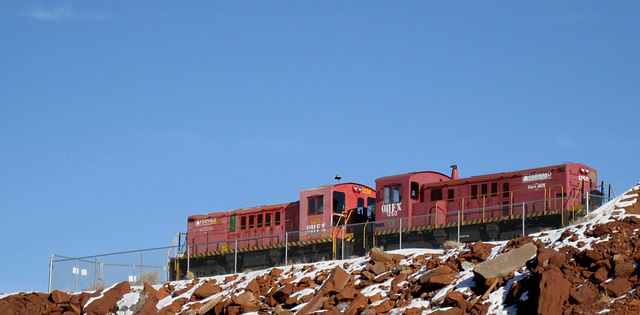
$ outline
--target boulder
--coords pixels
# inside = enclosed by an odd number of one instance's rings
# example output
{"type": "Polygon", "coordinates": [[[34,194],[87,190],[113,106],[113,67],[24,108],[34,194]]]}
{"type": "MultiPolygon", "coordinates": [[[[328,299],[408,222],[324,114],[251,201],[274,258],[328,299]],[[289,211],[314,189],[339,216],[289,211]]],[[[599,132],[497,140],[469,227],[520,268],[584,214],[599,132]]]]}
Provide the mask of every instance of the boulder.
{"type": "Polygon", "coordinates": [[[476,278],[477,282],[484,284],[488,279],[495,278],[503,278],[509,275],[518,269],[524,266],[526,262],[535,256],[538,248],[532,243],[528,243],[520,247],[498,255],[494,258],[483,262],[476,265],[473,271],[476,278]]]}
{"type": "Polygon", "coordinates": [[[319,290],[322,294],[337,293],[341,291],[345,286],[350,279],[351,276],[343,269],[337,265],[332,271],[327,279],[320,288],[319,290]]]}
{"type": "Polygon", "coordinates": [[[205,282],[196,288],[193,294],[198,300],[201,300],[211,296],[222,291],[220,285],[213,283],[209,282],[205,282]]]}
{"type": "Polygon", "coordinates": [[[539,297],[537,302],[538,306],[537,314],[546,315],[563,314],[564,309],[564,305],[568,300],[571,292],[572,286],[571,282],[566,279],[562,273],[557,267],[550,265],[551,268],[546,269],[541,275],[538,291],[539,293],[539,297]]]}
{"type": "Polygon", "coordinates": [[[608,282],[604,286],[605,290],[608,296],[616,298],[622,296],[628,293],[632,290],[633,284],[624,278],[616,278],[608,282]]]}
{"type": "Polygon", "coordinates": [[[70,301],[70,296],[66,293],[58,290],[54,290],[49,296],[49,300],[54,303],[56,304],[65,303],[69,303],[70,301]]]}
{"type": "Polygon", "coordinates": [[[83,312],[89,315],[99,315],[106,314],[110,312],[114,312],[116,307],[116,302],[121,299],[123,295],[131,291],[131,288],[129,282],[122,282],[117,284],[110,289],[103,293],[103,296],[94,300],[84,308],[83,312]]]}

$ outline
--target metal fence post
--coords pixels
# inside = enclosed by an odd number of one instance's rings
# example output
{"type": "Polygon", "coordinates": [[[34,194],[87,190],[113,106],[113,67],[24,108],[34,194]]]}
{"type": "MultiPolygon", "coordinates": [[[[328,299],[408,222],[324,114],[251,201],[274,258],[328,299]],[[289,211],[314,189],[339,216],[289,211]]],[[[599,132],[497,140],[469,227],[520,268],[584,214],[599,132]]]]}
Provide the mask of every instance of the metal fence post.
{"type": "Polygon", "coordinates": [[[458,210],[457,215],[457,242],[460,243],[460,239],[461,229],[460,224],[461,226],[461,215],[460,210],[458,210]]]}
{"type": "Polygon", "coordinates": [[[94,258],[94,282],[93,289],[97,290],[98,282],[97,284],[98,274],[98,258],[96,255],[94,258]]]}
{"type": "Polygon", "coordinates": [[[526,215],[525,208],[525,202],[523,202],[522,205],[522,236],[525,236],[525,219],[526,215]]]}
{"type": "Polygon", "coordinates": [[[78,284],[79,266],[79,260],[77,259],[75,259],[76,263],[75,265],[76,267],[74,271],[75,275],[75,292],[78,292],[78,284]]]}
{"type": "Polygon", "coordinates": [[[237,269],[238,255],[238,239],[236,239],[235,242],[234,259],[234,273],[237,273],[237,269]]]}
{"type": "Polygon", "coordinates": [[[187,273],[191,272],[190,271],[190,245],[187,245],[187,273]]]}
{"type": "Polygon", "coordinates": [[[399,245],[399,249],[402,249],[402,218],[399,218],[399,245]]]}
{"type": "Polygon", "coordinates": [[[53,277],[53,262],[55,254],[52,254],[49,267],[49,279],[48,288],[48,292],[52,292],[52,287],[53,285],[52,281],[53,277]]]}
{"type": "Polygon", "coordinates": [[[143,275],[144,258],[144,250],[141,250],[141,256],[140,273],[140,279],[139,284],[141,285],[143,284],[142,280],[143,281],[142,277],[143,275]]]}
{"type": "Polygon", "coordinates": [[[589,193],[587,190],[586,195],[585,201],[586,205],[586,216],[590,215],[589,214],[589,193]]]}
{"type": "Polygon", "coordinates": [[[289,265],[288,264],[288,232],[285,232],[285,266],[289,265]]]}

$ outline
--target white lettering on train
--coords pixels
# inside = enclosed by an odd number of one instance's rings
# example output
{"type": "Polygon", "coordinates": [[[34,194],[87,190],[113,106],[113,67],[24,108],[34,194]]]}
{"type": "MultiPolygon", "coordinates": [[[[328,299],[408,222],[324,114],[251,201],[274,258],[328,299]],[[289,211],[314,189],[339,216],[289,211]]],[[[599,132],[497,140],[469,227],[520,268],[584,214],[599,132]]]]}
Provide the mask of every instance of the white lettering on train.
{"type": "Polygon", "coordinates": [[[320,223],[318,224],[313,224],[307,225],[306,229],[307,229],[308,232],[317,232],[320,230],[325,228],[326,224],[324,223],[320,223]]]}
{"type": "Polygon", "coordinates": [[[393,217],[398,216],[398,212],[402,211],[401,207],[401,203],[394,203],[390,204],[386,204],[382,205],[381,210],[381,211],[389,217],[393,217]]]}
{"type": "Polygon", "coordinates": [[[549,172],[537,173],[523,175],[522,180],[523,182],[527,182],[543,180],[551,179],[552,173],[551,171],[547,171],[549,172]]]}

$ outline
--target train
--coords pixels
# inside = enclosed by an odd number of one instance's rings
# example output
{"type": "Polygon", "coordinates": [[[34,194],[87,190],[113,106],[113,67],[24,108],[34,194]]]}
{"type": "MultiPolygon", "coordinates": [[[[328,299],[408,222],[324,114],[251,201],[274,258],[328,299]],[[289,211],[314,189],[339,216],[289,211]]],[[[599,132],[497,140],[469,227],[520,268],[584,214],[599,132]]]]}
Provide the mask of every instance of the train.
{"type": "Polygon", "coordinates": [[[286,264],[293,262],[308,262],[362,255],[375,246],[391,249],[406,247],[439,248],[447,241],[466,242],[504,240],[547,229],[562,227],[601,205],[605,196],[605,183],[598,184],[598,170],[584,164],[568,162],[558,165],[460,178],[457,165],[452,165],[450,175],[432,171],[413,172],[383,177],[375,179],[375,188],[353,182],[341,183],[339,174],[335,178],[339,183],[301,190],[297,201],[189,216],[187,220],[187,233],[179,233],[179,250],[169,263],[170,278],[180,279],[190,276],[199,277],[286,264]]]}

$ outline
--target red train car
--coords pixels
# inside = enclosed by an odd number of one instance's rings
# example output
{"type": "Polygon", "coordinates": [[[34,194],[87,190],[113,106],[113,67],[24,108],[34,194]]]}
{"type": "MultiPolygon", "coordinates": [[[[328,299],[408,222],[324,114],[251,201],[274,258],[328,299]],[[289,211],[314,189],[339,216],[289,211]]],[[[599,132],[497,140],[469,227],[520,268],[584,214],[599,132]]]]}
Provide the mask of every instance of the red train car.
{"type": "Polygon", "coordinates": [[[375,191],[369,187],[354,183],[345,183],[307,189],[300,191],[300,201],[287,203],[246,208],[231,211],[194,215],[188,218],[186,242],[191,254],[200,254],[213,252],[227,252],[231,249],[235,249],[236,239],[239,249],[261,247],[289,242],[305,241],[323,239],[342,238],[342,225],[364,222],[369,218],[375,205],[375,191]],[[286,237],[284,232],[290,232],[286,237]]]}
{"type": "Polygon", "coordinates": [[[349,224],[354,224],[364,222],[372,218],[373,212],[375,205],[375,191],[371,188],[360,184],[352,183],[344,183],[307,189],[300,191],[300,228],[301,226],[300,240],[305,241],[317,239],[334,238],[332,237],[341,238],[343,230],[339,227],[349,224]]]}
{"type": "Polygon", "coordinates": [[[236,238],[238,242],[238,248],[245,248],[255,246],[264,246],[285,243],[285,232],[299,230],[298,222],[299,202],[295,202],[246,208],[230,211],[197,215],[189,216],[188,221],[187,243],[190,247],[191,254],[196,254],[220,251],[224,252],[235,248],[236,238]],[[258,237],[258,236],[270,235],[270,237],[258,237]]]}
{"type": "MultiPolygon", "coordinates": [[[[398,218],[410,218],[402,221],[404,227],[442,224],[461,221],[485,220],[489,218],[507,217],[522,213],[522,206],[526,213],[565,210],[581,210],[584,203],[582,196],[585,192],[597,191],[597,170],[583,164],[568,163],[561,165],[463,178],[458,178],[458,171],[455,165],[451,176],[433,172],[420,172],[384,177],[376,180],[377,193],[376,216],[379,221],[398,218]]],[[[381,230],[398,228],[399,221],[377,224],[377,230],[381,230]]]]}

